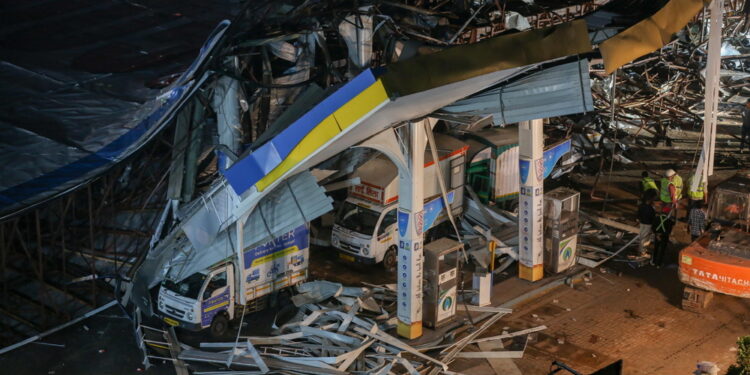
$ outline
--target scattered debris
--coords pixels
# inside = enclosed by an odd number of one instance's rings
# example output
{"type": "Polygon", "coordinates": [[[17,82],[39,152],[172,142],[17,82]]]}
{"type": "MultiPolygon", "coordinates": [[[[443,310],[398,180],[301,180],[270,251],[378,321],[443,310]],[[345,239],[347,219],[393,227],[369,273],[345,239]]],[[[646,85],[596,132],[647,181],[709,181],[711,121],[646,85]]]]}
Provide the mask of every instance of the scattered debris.
{"type": "Polygon", "coordinates": [[[203,342],[199,349],[180,344],[183,349],[179,354],[179,360],[221,366],[229,373],[248,371],[259,373],[286,371],[303,374],[338,374],[353,373],[386,374],[397,372],[413,374],[426,373],[448,373],[449,364],[458,358],[521,358],[530,334],[548,328],[543,326],[482,338],[477,337],[513,310],[497,307],[474,308],[475,311],[488,313],[484,319],[475,320],[475,324],[483,323],[466,336],[454,342],[421,347],[414,347],[386,332],[395,328],[396,320],[393,316],[395,293],[392,287],[371,285],[360,288],[348,287],[328,281],[314,281],[298,285],[299,294],[291,298],[298,307],[297,314],[272,331],[273,337],[239,336],[236,342],[203,342]],[[521,336],[525,336],[522,350],[469,351],[467,347],[474,344],[499,342],[521,336]]]}

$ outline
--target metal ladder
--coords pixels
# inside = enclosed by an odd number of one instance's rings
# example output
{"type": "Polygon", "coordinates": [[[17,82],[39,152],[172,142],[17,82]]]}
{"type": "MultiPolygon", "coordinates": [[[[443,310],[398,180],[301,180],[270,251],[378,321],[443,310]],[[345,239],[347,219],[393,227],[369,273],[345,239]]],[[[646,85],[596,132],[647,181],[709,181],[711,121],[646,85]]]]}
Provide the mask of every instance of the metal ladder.
{"type": "Polygon", "coordinates": [[[136,307],[134,323],[135,332],[138,345],[144,356],[143,363],[146,370],[151,366],[150,359],[156,359],[170,361],[174,364],[177,375],[190,375],[185,362],[179,359],[179,354],[181,349],[174,330],[171,326],[166,330],[154,328],[143,324],[142,322],[140,310],[136,307]],[[170,357],[164,357],[152,354],[149,351],[148,346],[153,346],[170,351],[170,357]],[[162,337],[165,341],[159,341],[146,338],[146,330],[157,334],[157,336],[162,337]]]}
{"type": "Polygon", "coordinates": [[[136,307],[133,317],[134,335],[135,333],[136,342],[143,355],[143,362],[144,370],[148,370],[151,366],[146,345],[144,333],[142,327],[142,321],[140,309],[136,307]]]}

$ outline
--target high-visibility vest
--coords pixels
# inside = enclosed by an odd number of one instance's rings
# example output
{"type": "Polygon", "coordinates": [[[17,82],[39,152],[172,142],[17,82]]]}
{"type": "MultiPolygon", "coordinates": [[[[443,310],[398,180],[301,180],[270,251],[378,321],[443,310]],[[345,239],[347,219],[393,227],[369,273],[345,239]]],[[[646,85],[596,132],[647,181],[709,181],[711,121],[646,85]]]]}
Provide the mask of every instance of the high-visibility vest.
{"type": "Polygon", "coordinates": [[[688,180],[688,195],[691,199],[696,200],[700,200],[704,199],[704,188],[705,184],[702,180],[698,185],[695,191],[692,190],[692,182],[694,177],[695,176],[691,175],[688,180]]]}
{"type": "Polygon", "coordinates": [[[655,190],[659,190],[655,182],[652,178],[648,177],[646,177],[641,180],[642,186],[642,191],[644,192],[651,189],[655,190]]]}
{"type": "Polygon", "coordinates": [[[679,175],[675,174],[672,181],[676,188],[675,193],[676,199],[678,200],[682,198],[683,182],[682,178],[679,175]]]}
{"type": "Polygon", "coordinates": [[[665,214],[660,214],[657,216],[658,220],[658,224],[653,231],[658,232],[666,232],[666,224],[669,219],[669,215],[665,214]]]}
{"type": "Polygon", "coordinates": [[[669,185],[674,185],[674,182],[666,178],[662,178],[661,180],[661,184],[660,197],[661,201],[667,203],[672,203],[671,195],[670,194],[669,189],[669,185]]]}

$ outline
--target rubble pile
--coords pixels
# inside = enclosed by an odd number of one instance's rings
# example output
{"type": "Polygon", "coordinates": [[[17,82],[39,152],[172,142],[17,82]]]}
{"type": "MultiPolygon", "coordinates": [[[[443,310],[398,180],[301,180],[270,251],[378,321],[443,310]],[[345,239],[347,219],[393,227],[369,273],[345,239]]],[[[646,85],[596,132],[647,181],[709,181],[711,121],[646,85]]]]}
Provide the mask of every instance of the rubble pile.
{"type": "MultiPolygon", "coordinates": [[[[520,357],[524,351],[464,352],[469,344],[507,339],[532,333],[545,328],[541,327],[479,339],[480,335],[512,310],[497,308],[474,319],[475,329],[461,339],[451,341],[458,330],[417,346],[412,346],[392,335],[397,321],[393,314],[396,298],[395,286],[348,287],[328,281],[314,281],[298,285],[299,294],[292,297],[292,301],[298,308],[297,315],[274,329],[272,337],[238,336],[234,342],[203,342],[200,349],[191,348],[183,344],[178,358],[188,363],[205,365],[212,364],[220,367],[220,372],[213,370],[210,374],[267,373],[304,374],[425,374],[450,373],[450,364],[457,358],[478,358],[490,356],[510,358],[520,357]]],[[[456,327],[464,326],[457,322],[456,327]]]]}
{"type": "MultiPolygon", "coordinates": [[[[597,110],[595,114],[571,116],[561,120],[560,130],[573,135],[575,145],[583,154],[590,155],[583,160],[600,157],[609,161],[614,154],[614,161],[625,164],[631,163],[631,147],[665,145],[670,148],[677,139],[675,131],[701,132],[703,125],[705,73],[707,61],[708,27],[708,15],[700,16],[684,30],[677,34],[677,38],[662,48],[618,69],[613,75],[606,75],[594,65],[591,72],[592,84],[592,94],[597,110]]],[[[724,19],[718,119],[720,123],[737,124],[741,123],[741,109],[750,96],[750,77],[747,56],[750,51],[750,40],[745,33],[739,31],[746,22],[735,12],[727,12],[724,19]]]]}

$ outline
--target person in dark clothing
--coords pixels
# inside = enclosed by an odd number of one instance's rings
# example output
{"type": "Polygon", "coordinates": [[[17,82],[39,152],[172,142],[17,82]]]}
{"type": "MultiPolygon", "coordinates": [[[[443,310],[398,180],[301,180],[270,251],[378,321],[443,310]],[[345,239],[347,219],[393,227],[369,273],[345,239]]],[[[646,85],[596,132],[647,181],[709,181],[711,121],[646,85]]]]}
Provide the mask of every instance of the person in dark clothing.
{"type": "MultiPolygon", "coordinates": [[[[741,136],[740,149],[740,153],[743,153],[743,149],[746,142],[746,140],[750,140],[750,99],[748,99],[744,108],[743,107],[742,116],[743,121],[742,125],[741,136]]],[[[750,142],[747,143],[750,145],[750,142]]]]}
{"type": "Polygon", "coordinates": [[[671,233],[675,223],[675,219],[671,215],[671,207],[667,204],[663,204],[661,212],[656,216],[654,232],[656,235],[656,241],[654,253],[650,263],[658,268],[663,267],[664,258],[669,242],[671,233]]]}
{"type": "Polygon", "coordinates": [[[703,208],[703,201],[697,201],[694,206],[689,213],[688,228],[691,235],[691,240],[694,241],[703,234],[706,228],[706,222],[707,216],[706,212],[703,208]]]}
{"type": "Polygon", "coordinates": [[[644,192],[641,202],[638,208],[637,217],[640,226],[639,239],[639,255],[643,257],[647,255],[647,247],[653,240],[653,228],[652,226],[654,219],[656,213],[653,204],[656,198],[656,190],[650,189],[644,192]]]}

